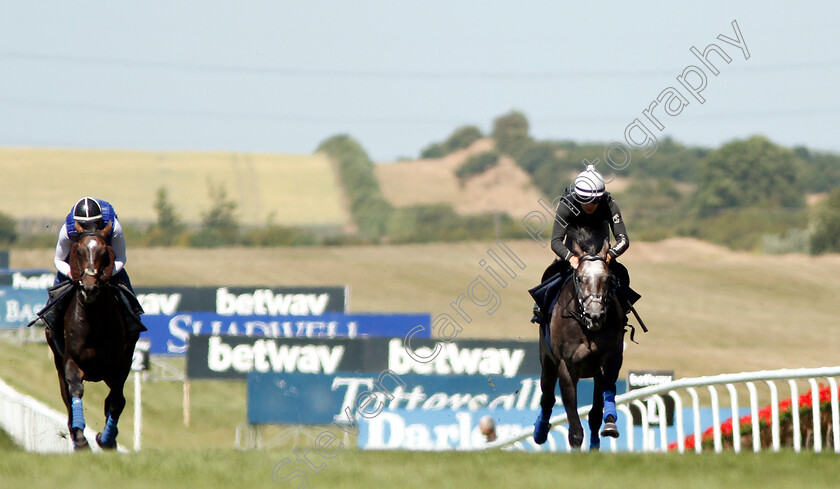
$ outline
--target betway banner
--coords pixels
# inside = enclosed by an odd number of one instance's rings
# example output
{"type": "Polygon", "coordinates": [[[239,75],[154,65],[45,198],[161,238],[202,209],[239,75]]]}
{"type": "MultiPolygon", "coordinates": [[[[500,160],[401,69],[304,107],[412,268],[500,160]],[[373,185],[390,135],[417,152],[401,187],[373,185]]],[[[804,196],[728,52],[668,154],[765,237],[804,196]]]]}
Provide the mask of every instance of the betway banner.
{"type": "Polygon", "coordinates": [[[403,338],[395,338],[388,341],[388,362],[386,368],[399,375],[408,374],[439,375],[484,375],[496,378],[500,376],[509,378],[519,375],[539,375],[541,371],[539,360],[539,346],[537,341],[483,340],[461,340],[450,342],[411,338],[410,349],[405,348],[403,338]]]}
{"type": "Polygon", "coordinates": [[[196,343],[207,341],[200,337],[194,342],[189,342],[190,335],[224,335],[223,343],[231,336],[247,337],[246,341],[254,341],[260,337],[277,338],[305,337],[310,338],[354,338],[404,336],[419,326],[428,338],[430,314],[341,314],[333,313],[316,316],[240,316],[228,317],[210,313],[185,313],[172,316],[164,315],[143,317],[143,322],[149,330],[142,335],[152,340],[152,354],[183,354],[196,343]]]}
{"type": "Polygon", "coordinates": [[[135,287],[137,296],[147,315],[173,315],[182,312],[212,312],[226,316],[238,315],[242,316],[259,315],[282,316],[307,316],[347,311],[347,286],[331,286],[329,287],[145,287],[135,287]]]}
{"type": "MultiPolygon", "coordinates": [[[[466,340],[448,343],[421,337],[430,333],[427,327],[422,331],[414,335],[410,343],[413,351],[404,346],[404,334],[394,338],[367,337],[358,339],[370,371],[378,372],[387,370],[397,375],[481,375],[493,382],[500,378],[512,378],[523,375],[540,375],[537,342],[478,340],[466,340]],[[424,363],[422,358],[431,358],[424,363]],[[436,351],[434,358],[429,357],[436,351]],[[421,358],[418,354],[426,355],[421,358]]],[[[213,358],[244,343],[229,341],[229,337],[222,336],[210,346],[208,337],[191,338],[188,362],[203,362],[205,366],[195,372],[203,372],[204,377],[229,377],[207,367],[213,358]],[[195,345],[210,356],[193,355],[195,345]]],[[[252,369],[238,371],[238,376],[243,377],[252,369]]],[[[253,345],[253,340],[244,342],[253,345]]]]}
{"type": "Polygon", "coordinates": [[[36,313],[42,309],[48,298],[47,290],[39,289],[15,288],[11,286],[0,286],[0,328],[9,328],[27,324],[36,317],[36,313]]]}
{"type": "Polygon", "coordinates": [[[366,354],[366,344],[362,340],[346,338],[256,338],[229,336],[200,336],[190,335],[190,347],[187,354],[187,377],[193,379],[243,379],[251,372],[272,372],[284,375],[297,374],[333,374],[338,371],[363,371],[373,366],[371,360],[366,354]]]}

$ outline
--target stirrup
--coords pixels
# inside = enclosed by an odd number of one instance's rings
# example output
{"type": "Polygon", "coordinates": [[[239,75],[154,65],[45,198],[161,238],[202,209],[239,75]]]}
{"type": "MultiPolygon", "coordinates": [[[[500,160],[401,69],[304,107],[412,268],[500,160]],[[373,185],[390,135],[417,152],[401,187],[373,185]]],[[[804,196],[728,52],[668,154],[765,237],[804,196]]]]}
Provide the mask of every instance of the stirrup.
{"type": "Polygon", "coordinates": [[[542,312],[537,304],[535,304],[532,311],[532,317],[530,320],[530,322],[538,324],[542,323],[544,319],[542,312]]]}

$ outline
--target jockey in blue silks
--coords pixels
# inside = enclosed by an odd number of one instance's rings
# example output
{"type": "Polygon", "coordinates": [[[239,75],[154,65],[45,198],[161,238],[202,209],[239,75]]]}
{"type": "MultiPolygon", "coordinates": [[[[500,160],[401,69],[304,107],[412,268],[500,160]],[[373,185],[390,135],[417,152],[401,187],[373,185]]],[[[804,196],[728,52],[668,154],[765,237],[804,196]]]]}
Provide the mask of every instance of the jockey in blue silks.
{"type": "Polygon", "coordinates": [[[112,224],[111,234],[105,238],[114,251],[114,265],[112,278],[117,282],[121,282],[133,292],[129,277],[124,267],[126,262],[126,244],[122,229],[113,207],[109,202],[89,197],[84,197],[77,202],[65,219],[65,223],[59,232],[54,261],[57,272],[54,286],[70,280],[70,269],[69,258],[71,246],[78,233],[75,227],[76,222],[86,231],[91,232],[103,229],[110,223],[112,224]]]}

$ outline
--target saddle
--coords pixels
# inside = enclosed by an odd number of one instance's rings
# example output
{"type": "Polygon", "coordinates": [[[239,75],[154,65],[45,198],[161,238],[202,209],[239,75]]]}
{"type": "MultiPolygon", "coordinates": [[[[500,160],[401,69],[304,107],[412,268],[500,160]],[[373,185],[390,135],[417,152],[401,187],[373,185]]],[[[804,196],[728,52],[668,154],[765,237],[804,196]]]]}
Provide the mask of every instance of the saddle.
{"type": "MultiPolygon", "coordinates": [[[[64,315],[73,297],[72,293],[75,289],[75,285],[69,281],[65,281],[54,286],[48,290],[49,298],[43,309],[36,314],[36,318],[26,326],[30,327],[40,320],[52,333],[55,338],[63,338],[64,326],[64,315]]],[[[123,283],[108,284],[109,291],[114,294],[120,307],[124,321],[127,335],[137,334],[147,330],[139,316],[144,313],[143,309],[133,292],[123,283]]]]}

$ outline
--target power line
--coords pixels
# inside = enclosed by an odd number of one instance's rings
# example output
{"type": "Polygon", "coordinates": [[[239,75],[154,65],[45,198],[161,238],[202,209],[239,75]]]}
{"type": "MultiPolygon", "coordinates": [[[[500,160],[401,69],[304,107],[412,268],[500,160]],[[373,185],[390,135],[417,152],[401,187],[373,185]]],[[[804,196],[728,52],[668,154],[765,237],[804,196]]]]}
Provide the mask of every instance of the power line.
{"type": "MultiPolygon", "coordinates": [[[[232,65],[136,60],[101,57],[22,52],[23,51],[0,50],[0,57],[26,61],[41,61],[126,68],[228,74],[247,74],[292,77],[351,78],[455,80],[553,80],[575,78],[620,77],[648,77],[679,74],[679,70],[686,66],[669,69],[632,69],[626,70],[606,69],[538,71],[467,71],[371,70],[304,68],[232,65]]],[[[840,68],[840,61],[836,60],[814,62],[800,62],[766,65],[727,66],[726,70],[735,73],[743,73],[773,71],[791,71],[840,68]]],[[[691,57],[687,63],[696,64],[700,62],[691,57]]]]}

